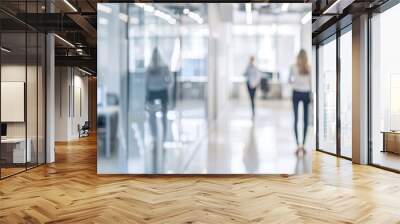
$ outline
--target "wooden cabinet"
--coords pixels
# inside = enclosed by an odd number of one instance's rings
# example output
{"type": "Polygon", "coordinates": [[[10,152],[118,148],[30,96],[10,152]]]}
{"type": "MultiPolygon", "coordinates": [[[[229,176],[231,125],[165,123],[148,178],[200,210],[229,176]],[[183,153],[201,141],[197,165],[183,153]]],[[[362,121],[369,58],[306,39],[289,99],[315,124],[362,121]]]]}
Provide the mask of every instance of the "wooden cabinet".
{"type": "Polygon", "coordinates": [[[400,132],[393,132],[389,131],[391,132],[382,132],[383,134],[383,152],[390,152],[398,154],[400,154],[400,132]]]}

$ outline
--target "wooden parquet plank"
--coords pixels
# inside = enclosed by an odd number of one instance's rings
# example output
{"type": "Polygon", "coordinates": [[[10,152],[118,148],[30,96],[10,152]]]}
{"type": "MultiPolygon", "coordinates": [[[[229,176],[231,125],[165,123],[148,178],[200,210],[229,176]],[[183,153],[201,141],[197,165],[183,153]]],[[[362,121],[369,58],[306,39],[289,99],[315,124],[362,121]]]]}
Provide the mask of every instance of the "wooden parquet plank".
{"type": "Polygon", "coordinates": [[[155,176],[113,175],[97,176],[96,171],[96,138],[90,137],[67,144],[57,144],[56,163],[40,167],[7,179],[0,181],[0,223],[174,223],[375,223],[400,223],[400,175],[367,166],[354,165],[350,162],[317,152],[313,156],[313,174],[300,176],[258,175],[214,176],[155,176]]]}

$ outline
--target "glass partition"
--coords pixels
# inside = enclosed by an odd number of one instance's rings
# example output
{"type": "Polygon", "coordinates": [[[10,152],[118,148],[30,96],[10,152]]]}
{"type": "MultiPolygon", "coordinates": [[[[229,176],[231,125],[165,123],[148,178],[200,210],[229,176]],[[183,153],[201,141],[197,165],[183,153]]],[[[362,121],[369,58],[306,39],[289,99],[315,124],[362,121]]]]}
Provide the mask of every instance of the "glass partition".
{"type": "Polygon", "coordinates": [[[98,173],[158,173],[181,172],[184,168],[185,162],[191,159],[196,142],[200,140],[206,129],[206,101],[208,58],[208,29],[206,25],[182,21],[167,13],[168,9],[167,4],[98,4],[98,29],[99,33],[98,58],[99,65],[98,92],[98,173]]]}
{"type": "MultiPolygon", "coordinates": [[[[1,50],[0,65],[1,69],[0,81],[1,103],[0,107],[1,133],[0,156],[0,178],[4,178],[41,164],[45,163],[45,62],[46,53],[45,48],[46,41],[44,34],[4,14],[0,13],[0,44],[1,50]]],[[[1,2],[0,6],[10,7],[10,9],[14,9],[19,13],[34,13],[43,11],[43,6],[44,1],[38,1],[26,3],[21,1],[17,4],[10,2],[1,2]]]]}
{"type": "Polygon", "coordinates": [[[46,41],[45,34],[41,33],[38,33],[38,54],[37,77],[37,129],[38,133],[37,134],[37,163],[40,165],[46,162],[46,147],[45,143],[46,139],[45,140],[46,108],[46,102],[45,104],[46,96],[46,78],[45,74],[46,56],[46,41]]]}
{"type": "Polygon", "coordinates": [[[1,85],[1,104],[0,108],[1,112],[1,128],[2,133],[1,146],[2,168],[1,175],[4,177],[26,170],[26,162],[31,162],[31,152],[27,142],[26,109],[25,105],[26,93],[27,67],[26,63],[27,57],[27,37],[25,32],[16,32],[4,33],[1,34],[1,85]]]}
{"type": "Polygon", "coordinates": [[[38,99],[37,101],[38,95],[37,81],[38,79],[38,47],[37,49],[38,41],[38,33],[31,31],[27,31],[27,48],[26,81],[26,105],[27,123],[26,121],[27,129],[27,147],[28,155],[30,158],[27,162],[27,167],[30,168],[36,166],[38,162],[37,144],[38,120],[37,121],[38,113],[38,99]]]}
{"type": "Polygon", "coordinates": [[[336,153],[336,97],[337,93],[336,88],[336,74],[337,76],[336,67],[336,39],[335,39],[325,44],[319,46],[318,51],[318,61],[319,65],[318,78],[319,83],[318,84],[319,93],[318,100],[318,107],[319,109],[318,114],[319,118],[318,125],[318,137],[319,149],[331,153],[336,153]]]}
{"type": "Polygon", "coordinates": [[[350,158],[352,157],[352,34],[351,30],[340,36],[340,119],[341,125],[340,123],[341,130],[340,128],[341,155],[350,158]]]}
{"type": "Polygon", "coordinates": [[[371,20],[372,24],[372,63],[371,86],[371,109],[370,114],[371,126],[372,148],[371,155],[372,163],[376,165],[386,167],[391,169],[400,170],[400,105],[399,101],[400,87],[400,64],[398,58],[398,52],[400,52],[400,45],[397,43],[400,38],[400,34],[395,27],[398,27],[398,21],[400,21],[400,5],[397,5],[384,12],[373,16],[371,20]]]}

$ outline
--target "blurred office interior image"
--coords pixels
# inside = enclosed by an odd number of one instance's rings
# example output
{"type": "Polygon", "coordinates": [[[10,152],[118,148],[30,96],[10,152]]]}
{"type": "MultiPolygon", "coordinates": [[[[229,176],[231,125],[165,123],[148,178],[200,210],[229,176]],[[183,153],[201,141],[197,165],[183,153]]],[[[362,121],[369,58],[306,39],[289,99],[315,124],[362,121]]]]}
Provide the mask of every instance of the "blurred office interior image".
{"type": "Polygon", "coordinates": [[[312,66],[311,31],[311,4],[301,3],[134,3],[99,3],[97,7],[98,51],[98,89],[97,94],[98,120],[97,124],[98,164],[97,169],[99,174],[129,173],[192,174],[240,174],[244,173],[267,174],[285,173],[290,174],[311,172],[311,152],[315,145],[313,96],[315,87],[315,70],[312,66]],[[300,59],[309,65],[309,101],[298,104],[298,123],[294,125],[294,103],[292,83],[293,68],[300,59]],[[293,126],[299,130],[297,143],[293,126]],[[254,93],[254,107],[251,97],[254,93]]]}

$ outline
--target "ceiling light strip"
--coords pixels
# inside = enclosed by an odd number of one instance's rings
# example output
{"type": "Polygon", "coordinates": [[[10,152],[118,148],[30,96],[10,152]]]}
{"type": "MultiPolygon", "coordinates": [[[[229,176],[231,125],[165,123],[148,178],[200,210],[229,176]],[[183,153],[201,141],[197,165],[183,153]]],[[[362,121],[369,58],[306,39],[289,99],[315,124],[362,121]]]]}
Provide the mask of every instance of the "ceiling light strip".
{"type": "Polygon", "coordinates": [[[311,11],[307,13],[302,17],[301,22],[303,25],[309,22],[310,20],[311,22],[312,17],[312,13],[311,11]]]}
{"type": "Polygon", "coordinates": [[[56,34],[53,35],[63,42],[73,48],[76,48],[76,46],[70,42],[60,36],[56,34]]]}
{"type": "Polygon", "coordinates": [[[78,10],[67,0],[63,0],[65,4],[67,4],[74,12],[78,12],[78,10]]]}
{"type": "Polygon", "coordinates": [[[0,48],[2,52],[3,51],[7,53],[10,53],[12,51],[6,48],[2,47],[0,48]]]}
{"type": "Polygon", "coordinates": [[[78,71],[79,70],[85,74],[89,75],[90,76],[93,74],[85,70],[78,67],[78,71]]]}
{"type": "Polygon", "coordinates": [[[199,24],[203,24],[204,23],[204,19],[197,13],[193,12],[186,8],[183,10],[183,14],[187,15],[190,18],[199,24]]]}
{"type": "Polygon", "coordinates": [[[176,19],[172,16],[162,11],[157,9],[151,5],[144,3],[135,3],[136,6],[141,8],[145,11],[150,13],[154,13],[154,15],[166,21],[171,25],[176,24],[176,19]]]}
{"type": "Polygon", "coordinates": [[[175,19],[170,15],[166,13],[159,10],[155,10],[154,13],[154,15],[158,17],[167,21],[168,23],[172,24],[176,24],[176,19],[175,19]]]}
{"type": "Polygon", "coordinates": [[[338,5],[341,1],[342,0],[337,0],[332,4],[325,10],[324,11],[322,14],[326,14],[329,13],[330,10],[338,5]]]}
{"type": "Polygon", "coordinates": [[[112,8],[105,5],[101,3],[100,3],[98,4],[97,5],[97,10],[105,13],[110,14],[112,12],[112,8]]]}

